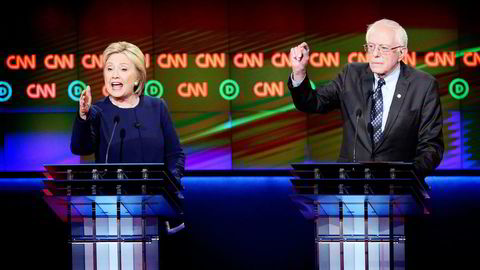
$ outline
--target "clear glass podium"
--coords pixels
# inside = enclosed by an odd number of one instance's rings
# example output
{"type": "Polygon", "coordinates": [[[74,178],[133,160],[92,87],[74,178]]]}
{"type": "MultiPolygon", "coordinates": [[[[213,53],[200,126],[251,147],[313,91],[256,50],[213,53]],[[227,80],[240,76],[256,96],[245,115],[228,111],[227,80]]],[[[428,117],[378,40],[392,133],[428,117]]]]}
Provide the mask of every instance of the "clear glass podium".
{"type": "Polygon", "coordinates": [[[314,222],[315,226],[314,238],[315,242],[316,258],[315,268],[323,270],[346,269],[405,269],[405,222],[409,215],[421,215],[429,213],[428,201],[429,197],[428,187],[423,180],[416,177],[411,163],[393,162],[378,162],[374,163],[328,163],[306,164],[292,164],[292,172],[295,178],[291,179],[295,193],[292,198],[305,218],[314,222]]]}
{"type": "Polygon", "coordinates": [[[164,164],[151,163],[143,164],[87,164],[65,165],[44,165],[46,170],[44,183],[47,189],[44,199],[58,217],[67,222],[70,229],[69,241],[72,249],[72,269],[159,269],[161,265],[161,240],[169,231],[168,220],[173,218],[178,219],[183,216],[182,199],[182,186],[170,173],[164,164]]]}

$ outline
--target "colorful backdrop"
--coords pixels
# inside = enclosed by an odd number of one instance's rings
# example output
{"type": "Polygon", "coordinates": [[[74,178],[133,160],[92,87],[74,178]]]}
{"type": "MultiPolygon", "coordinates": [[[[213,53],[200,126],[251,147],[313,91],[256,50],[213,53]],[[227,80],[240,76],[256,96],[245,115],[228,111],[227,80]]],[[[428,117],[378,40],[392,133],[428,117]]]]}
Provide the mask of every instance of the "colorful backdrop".
{"type": "Polygon", "coordinates": [[[147,82],[146,94],[166,100],[187,155],[187,169],[289,168],[289,163],[331,161],[337,158],[342,137],[342,119],[338,110],[328,114],[307,115],[294,109],[286,83],[291,70],[288,55],[290,48],[304,41],[310,45],[309,75],[313,86],[318,87],[333,78],[346,63],[366,61],[362,50],[367,25],[381,18],[395,19],[406,28],[409,38],[408,64],[433,75],[438,79],[443,110],[446,151],[440,169],[470,169],[479,167],[480,149],[476,140],[479,130],[479,94],[480,37],[473,4],[407,1],[396,3],[353,1],[330,2],[314,1],[172,1],[138,0],[133,1],[42,1],[26,4],[15,1],[5,4],[0,22],[2,31],[0,81],[0,171],[43,170],[43,164],[91,162],[93,157],[79,157],[71,154],[69,147],[72,124],[78,105],[78,96],[87,83],[92,87],[95,101],[104,97],[101,55],[108,43],[123,40],[137,44],[147,56],[147,82]]]}

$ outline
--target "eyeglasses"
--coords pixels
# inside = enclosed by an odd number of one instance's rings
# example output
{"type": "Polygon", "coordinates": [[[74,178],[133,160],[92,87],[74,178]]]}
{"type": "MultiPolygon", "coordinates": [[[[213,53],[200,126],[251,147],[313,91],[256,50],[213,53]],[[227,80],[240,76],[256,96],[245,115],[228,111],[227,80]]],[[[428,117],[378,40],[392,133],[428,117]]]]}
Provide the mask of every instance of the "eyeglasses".
{"type": "Polygon", "coordinates": [[[398,48],[402,48],[405,46],[388,47],[390,46],[383,45],[379,45],[371,43],[368,43],[363,45],[365,52],[372,53],[376,50],[377,46],[378,47],[380,52],[383,53],[388,53],[398,48]]]}

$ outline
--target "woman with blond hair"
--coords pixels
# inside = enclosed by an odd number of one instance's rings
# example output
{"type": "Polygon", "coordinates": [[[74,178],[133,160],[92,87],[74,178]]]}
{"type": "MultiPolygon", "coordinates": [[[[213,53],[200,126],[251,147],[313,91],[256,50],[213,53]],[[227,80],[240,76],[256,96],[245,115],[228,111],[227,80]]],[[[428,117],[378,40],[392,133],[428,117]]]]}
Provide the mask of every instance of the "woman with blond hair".
{"type": "Polygon", "coordinates": [[[75,118],[71,141],[71,150],[73,154],[84,155],[95,154],[95,162],[100,163],[165,163],[174,176],[178,179],[182,177],[184,170],[185,156],[166,104],[164,100],[143,95],[144,86],[146,82],[146,68],[144,55],[138,47],[128,42],[118,42],[108,45],[103,54],[103,74],[108,96],[98,101],[92,105],[92,97],[89,85],[81,94],[79,104],[79,110],[75,118]]]}

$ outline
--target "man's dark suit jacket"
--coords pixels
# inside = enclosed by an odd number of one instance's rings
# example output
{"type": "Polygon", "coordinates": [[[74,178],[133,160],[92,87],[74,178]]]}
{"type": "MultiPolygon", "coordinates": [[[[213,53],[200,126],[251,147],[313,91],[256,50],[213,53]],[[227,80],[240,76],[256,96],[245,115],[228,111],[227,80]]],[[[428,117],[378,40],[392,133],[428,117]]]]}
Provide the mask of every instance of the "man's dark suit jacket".
{"type": "Polygon", "coordinates": [[[311,113],[325,113],[338,108],[340,109],[344,120],[343,131],[343,140],[339,158],[339,162],[348,162],[352,161],[355,136],[356,118],[358,110],[362,112],[358,122],[358,137],[356,147],[356,161],[396,161],[413,162],[417,174],[421,177],[426,176],[438,166],[443,156],[444,147],[442,129],[442,114],[440,101],[438,93],[438,83],[434,77],[426,73],[410,67],[401,62],[401,69],[384,131],[383,139],[373,148],[371,126],[369,127],[374,79],[374,75],[367,63],[354,63],[346,65],[342,72],[331,82],[314,90],[310,86],[308,75],[298,87],[293,87],[290,77],[288,84],[296,108],[301,111],[311,113]]]}

